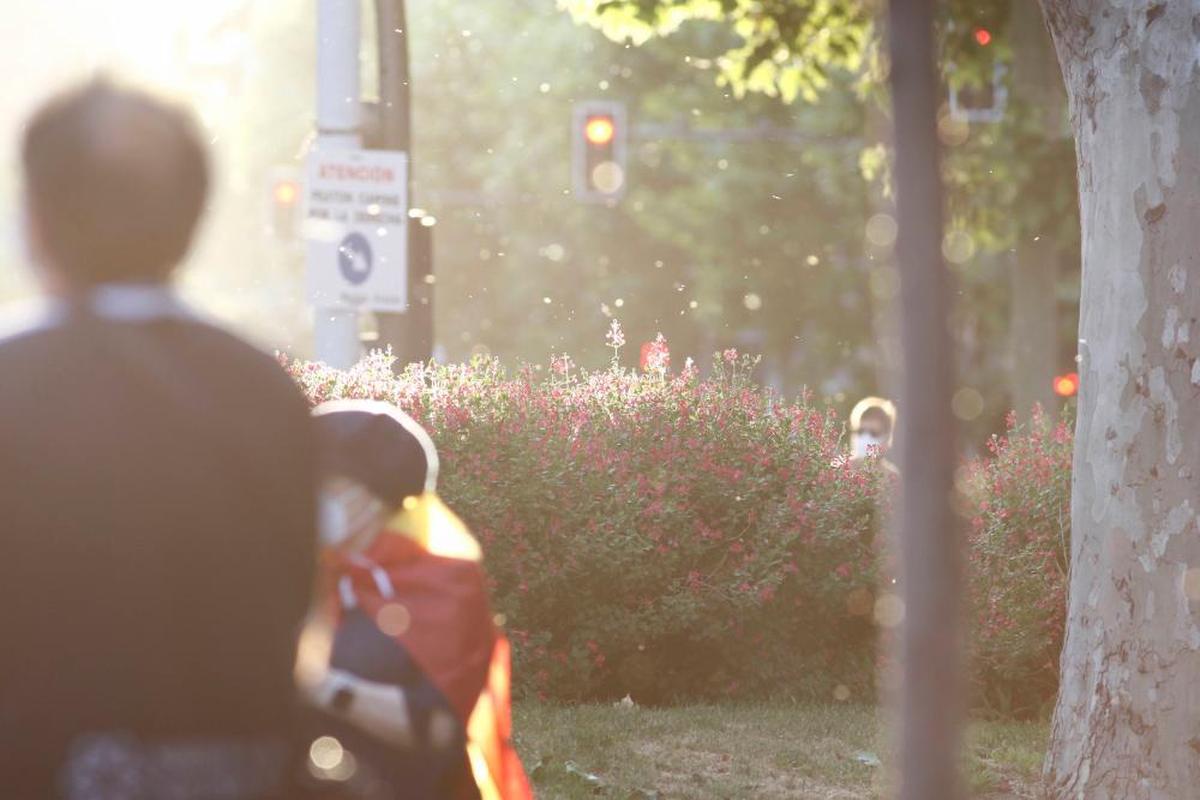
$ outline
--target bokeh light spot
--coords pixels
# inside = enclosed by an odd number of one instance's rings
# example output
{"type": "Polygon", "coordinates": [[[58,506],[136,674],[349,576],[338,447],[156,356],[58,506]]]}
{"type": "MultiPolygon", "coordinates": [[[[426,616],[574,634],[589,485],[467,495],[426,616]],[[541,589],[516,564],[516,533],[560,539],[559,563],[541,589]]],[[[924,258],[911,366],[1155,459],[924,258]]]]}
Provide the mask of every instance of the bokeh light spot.
{"type": "Polygon", "coordinates": [[[407,608],[399,603],[387,603],[376,614],[375,622],[380,631],[389,636],[394,637],[400,636],[407,632],[411,623],[411,615],[407,608]]]}
{"type": "Polygon", "coordinates": [[[881,248],[888,248],[894,245],[898,234],[898,226],[896,221],[890,214],[878,213],[869,218],[865,227],[865,236],[869,243],[881,248]]]}
{"type": "Polygon", "coordinates": [[[877,624],[885,628],[893,628],[899,626],[903,621],[905,614],[905,607],[902,599],[894,593],[887,593],[882,595],[876,600],[874,608],[874,616],[877,624]]]}
{"type": "Polygon", "coordinates": [[[963,421],[972,421],[980,417],[984,409],[984,399],[981,393],[973,387],[960,387],[952,397],[952,410],[956,417],[963,421]]]}
{"type": "Polygon", "coordinates": [[[947,261],[957,265],[965,264],[976,254],[976,244],[973,237],[965,231],[949,231],[943,241],[943,254],[947,261]]]}
{"type": "Polygon", "coordinates": [[[309,752],[309,758],[313,766],[324,771],[334,771],[341,765],[345,755],[345,751],[340,741],[332,736],[322,736],[312,742],[309,752]]]}
{"type": "Polygon", "coordinates": [[[592,180],[597,190],[605,194],[616,194],[624,184],[624,172],[620,165],[611,161],[605,161],[596,165],[592,172],[592,180]]]}

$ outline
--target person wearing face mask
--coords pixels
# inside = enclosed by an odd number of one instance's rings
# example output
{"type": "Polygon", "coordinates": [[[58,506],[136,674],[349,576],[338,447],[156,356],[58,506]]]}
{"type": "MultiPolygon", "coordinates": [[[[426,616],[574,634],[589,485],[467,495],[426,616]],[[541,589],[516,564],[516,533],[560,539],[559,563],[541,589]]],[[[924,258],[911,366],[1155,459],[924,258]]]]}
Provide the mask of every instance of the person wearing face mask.
{"type": "Polygon", "coordinates": [[[310,731],[317,783],[338,784],[336,797],[373,798],[493,798],[519,800],[532,796],[509,740],[507,643],[495,628],[488,602],[479,546],[460,521],[437,498],[438,453],[425,430],[394,406],[376,401],[332,401],[314,409],[323,475],[319,499],[319,525],[323,554],[324,615],[318,614],[302,641],[297,676],[302,692],[317,714],[310,731]],[[356,768],[346,775],[345,758],[332,760],[320,748],[331,748],[352,758],[356,768]]]}
{"type": "Polygon", "coordinates": [[[849,423],[851,438],[851,461],[860,461],[870,458],[877,458],[890,469],[894,469],[888,456],[891,450],[896,412],[893,404],[886,399],[875,397],[867,397],[860,401],[851,412],[849,423]]]}

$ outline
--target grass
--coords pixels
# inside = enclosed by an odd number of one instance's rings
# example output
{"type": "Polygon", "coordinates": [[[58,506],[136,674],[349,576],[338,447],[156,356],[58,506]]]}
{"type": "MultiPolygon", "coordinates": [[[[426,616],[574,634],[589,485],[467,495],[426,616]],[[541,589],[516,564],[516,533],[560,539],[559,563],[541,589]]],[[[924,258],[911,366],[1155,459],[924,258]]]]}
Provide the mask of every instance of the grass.
{"type": "MultiPolygon", "coordinates": [[[[727,798],[811,798],[815,800],[883,798],[888,784],[886,736],[880,711],[870,707],[736,706],[703,706],[669,709],[592,705],[567,707],[524,702],[515,709],[516,744],[532,777],[537,797],[551,800],[600,797],[624,800],[727,798]]],[[[1040,723],[975,723],[969,732],[965,772],[973,798],[1034,798],[1048,726],[1040,723]]]]}

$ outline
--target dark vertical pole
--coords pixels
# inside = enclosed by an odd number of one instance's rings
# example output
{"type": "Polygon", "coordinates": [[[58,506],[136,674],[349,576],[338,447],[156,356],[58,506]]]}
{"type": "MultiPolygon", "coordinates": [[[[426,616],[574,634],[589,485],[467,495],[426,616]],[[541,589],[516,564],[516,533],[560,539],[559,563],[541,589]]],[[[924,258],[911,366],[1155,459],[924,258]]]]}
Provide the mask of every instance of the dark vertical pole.
{"type": "Polygon", "coordinates": [[[901,475],[900,526],[905,617],[902,640],[903,689],[901,703],[901,800],[950,800],[960,796],[957,772],[961,710],[960,689],[959,545],[952,499],[955,460],[954,421],[951,411],[953,356],[948,327],[951,291],[941,252],[943,230],[941,185],[936,117],[939,96],[934,64],[932,0],[890,0],[888,16],[895,139],[894,156],[898,222],[897,257],[901,275],[901,332],[904,354],[900,416],[901,475]]]}
{"type": "MultiPolygon", "coordinates": [[[[377,146],[384,149],[406,151],[409,155],[409,198],[412,205],[413,158],[411,130],[411,94],[409,60],[409,34],[406,18],[405,0],[376,0],[376,11],[380,77],[379,84],[379,140],[377,146]]],[[[391,346],[401,367],[413,361],[426,361],[432,356],[433,338],[432,229],[423,225],[420,219],[409,219],[408,293],[409,309],[404,314],[379,313],[380,346],[391,346]]]]}
{"type": "Polygon", "coordinates": [[[379,84],[380,100],[380,131],[381,147],[411,152],[411,116],[409,76],[409,36],[407,28],[405,0],[376,0],[377,28],[380,78],[379,84]]]}

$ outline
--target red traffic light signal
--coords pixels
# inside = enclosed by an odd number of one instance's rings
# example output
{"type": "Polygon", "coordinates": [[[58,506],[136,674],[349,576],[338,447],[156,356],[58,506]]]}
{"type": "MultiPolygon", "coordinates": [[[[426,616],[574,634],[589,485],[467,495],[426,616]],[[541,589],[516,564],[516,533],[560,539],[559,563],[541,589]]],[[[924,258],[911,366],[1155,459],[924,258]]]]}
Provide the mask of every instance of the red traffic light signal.
{"type": "Polygon", "coordinates": [[[973,36],[978,45],[985,47],[991,43],[993,37],[991,33],[988,29],[982,27],[978,27],[973,31],[973,36]]]}
{"type": "Polygon", "coordinates": [[[298,171],[292,166],[280,166],[271,170],[267,190],[267,217],[265,226],[271,237],[288,242],[298,242],[300,238],[301,220],[303,200],[303,185],[298,171]]]}
{"type": "Polygon", "coordinates": [[[616,131],[615,123],[612,117],[608,115],[595,115],[587,118],[584,129],[584,136],[589,144],[595,146],[604,146],[609,144],[613,141],[616,131]]]}
{"type": "Polygon", "coordinates": [[[593,101],[577,105],[573,112],[572,155],[572,182],[575,196],[583,201],[615,201],[623,194],[626,181],[626,142],[627,136],[624,105],[609,101],[593,101]]]}
{"type": "Polygon", "coordinates": [[[1076,395],[1078,391],[1080,381],[1077,372],[1073,372],[1058,376],[1054,379],[1053,386],[1055,392],[1059,397],[1068,398],[1076,395]]]}
{"type": "Polygon", "coordinates": [[[298,202],[300,189],[298,184],[295,180],[287,179],[283,179],[276,182],[273,192],[273,197],[274,201],[277,205],[289,207],[293,206],[298,202]]]}

